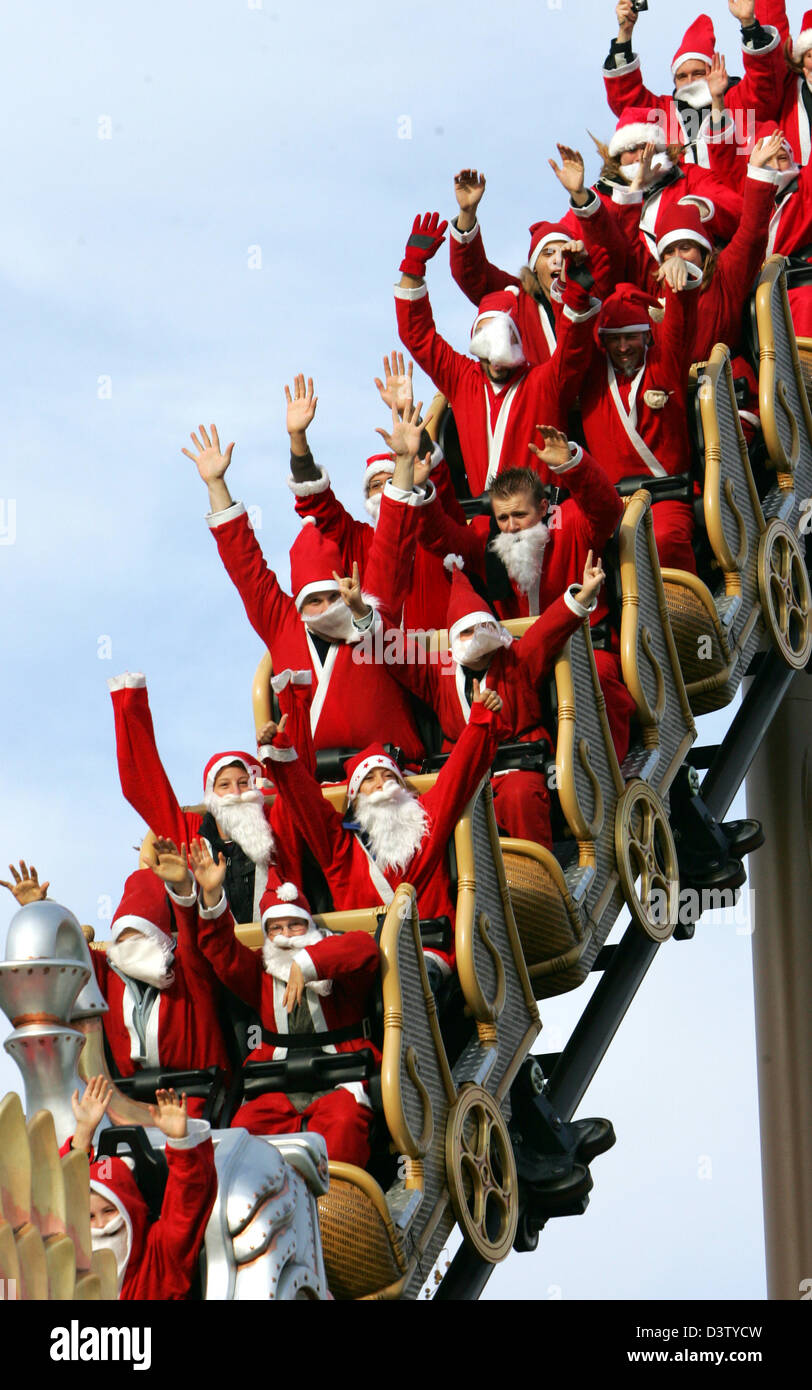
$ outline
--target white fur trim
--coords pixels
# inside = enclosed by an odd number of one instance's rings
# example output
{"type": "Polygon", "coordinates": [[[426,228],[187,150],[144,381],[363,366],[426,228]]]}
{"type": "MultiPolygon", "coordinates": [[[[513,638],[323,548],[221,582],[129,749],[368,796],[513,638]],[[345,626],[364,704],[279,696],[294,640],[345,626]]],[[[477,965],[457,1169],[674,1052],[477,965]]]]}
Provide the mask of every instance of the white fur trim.
{"type": "Polygon", "coordinates": [[[263,929],[266,923],[280,917],[288,917],[295,916],[305,922],[311,927],[315,928],[316,924],[308,911],[295,903],[283,901],[281,904],[269,907],[262,913],[261,922],[263,929]]]}
{"type": "Polygon", "coordinates": [[[485,610],[476,610],[464,615],[454,623],[449,631],[449,646],[453,643],[458,635],[467,628],[486,623],[495,625],[498,629],[501,625],[493,613],[485,610]]]}
{"type": "Polygon", "coordinates": [[[572,309],[570,305],[564,304],[563,311],[563,316],[575,323],[585,322],[593,318],[600,312],[601,306],[601,301],[593,297],[590,297],[589,308],[582,312],[578,312],[572,309]]]}
{"type": "Polygon", "coordinates": [[[355,770],[347,788],[348,799],[351,803],[357,794],[361,784],[368,773],[378,768],[383,768],[394,773],[402,784],[405,785],[402,774],[394,761],[386,755],[371,755],[362,762],[355,770]]]}
{"type": "Polygon", "coordinates": [[[384,485],[383,494],[394,503],[411,506],[421,506],[428,500],[425,493],[420,489],[413,488],[409,490],[398,487],[390,480],[384,485]]]}
{"type": "Polygon", "coordinates": [[[638,55],[634,55],[630,61],[617,63],[617,59],[622,55],[615,54],[614,59],[617,65],[612,67],[603,66],[603,75],[606,80],[620,76],[626,76],[640,67],[640,59],[638,55]]]}
{"type": "Polygon", "coordinates": [[[133,673],[127,672],[113,678],[108,678],[108,687],[111,693],[115,692],[122,689],[133,688],[146,688],[146,676],[142,673],[133,673]]]}
{"type": "Polygon", "coordinates": [[[329,476],[325,469],[320,469],[320,478],[313,480],[308,480],[296,483],[292,475],[288,478],[288,486],[295,496],[301,498],[316,495],[328,490],[330,483],[329,476]]]}
{"type": "Polygon", "coordinates": [[[709,239],[687,228],[683,229],[676,229],[662,237],[657,244],[657,252],[660,257],[668,247],[679,241],[689,241],[701,245],[710,253],[713,249],[709,239]]]}
{"type": "Polygon", "coordinates": [[[318,979],[316,967],[307,949],[303,948],[293,954],[293,959],[300,968],[306,983],[312,983],[318,979]]]}
{"type": "MultiPolygon", "coordinates": [[[[297,612],[301,612],[302,607],[309,594],[335,592],[337,598],[341,595],[334,578],[330,574],[329,578],[311,581],[301,587],[294,597],[294,602],[297,612]]],[[[308,517],[304,519],[315,524],[315,518],[308,517]]]]}
{"type": "Polygon", "coordinates": [[[475,220],[474,227],[467,231],[460,231],[453,220],[449,223],[448,231],[452,239],[463,245],[468,244],[478,235],[480,230],[478,222],[475,220]]]}
{"type": "Polygon", "coordinates": [[[167,1138],[166,1147],[178,1150],[188,1150],[196,1147],[211,1137],[211,1125],[206,1121],[198,1118],[191,1117],[187,1119],[187,1134],[180,1138],[167,1138]]]}
{"type": "Polygon", "coordinates": [[[574,591],[578,591],[582,586],[578,584],[573,584],[568,587],[563,596],[566,605],[573,613],[582,618],[587,617],[590,612],[594,611],[597,605],[597,595],[593,597],[591,603],[587,606],[576,600],[574,591]]]}
{"type": "Polygon", "coordinates": [[[715,204],[711,199],[698,195],[687,195],[679,199],[679,203],[684,204],[692,204],[697,208],[702,222],[708,222],[715,216],[715,204]]]}
{"type": "Polygon", "coordinates": [[[773,25],[761,25],[765,32],[772,33],[774,36],[770,44],[759,48],[749,47],[747,42],[742,41],[742,48],[744,53],[750,56],[765,56],[774,51],[781,41],[778,30],[773,25]]]}
{"type": "Polygon", "coordinates": [[[624,151],[653,142],[658,152],[664,152],[667,147],[667,142],[660,122],[633,122],[623,126],[614,133],[608,146],[610,157],[615,158],[624,151]]]}
{"type": "Polygon", "coordinates": [[[766,167],[755,167],[749,164],[747,173],[747,177],[756,181],[761,181],[770,183],[777,187],[779,182],[780,175],[780,171],[766,167]]]}
{"type": "Polygon", "coordinates": [[[680,54],[674,61],[671,66],[672,77],[679,69],[686,62],[692,59],[706,63],[709,67],[712,66],[712,56],[696,51],[687,51],[680,54]]]}
{"type": "Polygon", "coordinates": [[[547,464],[548,468],[557,474],[563,473],[579,465],[583,459],[583,450],[581,446],[569,440],[570,455],[571,454],[569,461],[559,465],[547,464]]]}
{"type": "MultiPolygon", "coordinates": [[[[800,63],[804,55],[812,46],[812,29],[801,30],[794,42],[792,51],[793,59],[796,63],[800,63]]],[[[769,50],[760,49],[759,52],[764,52],[769,50]]]]}
{"type": "Polygon", "coordinates": [[[273,745],[262,745],[259,750],[260,757],[265,761],[291,762],[298,759],[298,755],[294,747],[283,748],[278,748],[273,745]]]}
{"type": "Polygon", "coordinates": [[[225,524],[246,512],[244,504],[240,502],[234,502],[230,507],[221,511],[207,514],[206,519],[207,523],[212,530],[216,529],[220,526],[225,524]]]}
{"type": "Polygon", "coordinates": [[[193,880],[192,892],[188,896],[180,895],[173,891],[169,884],[165,884],[166,891],[171,901],[183,907],[193,906],[197,900],[197,883],[193,880]]]}
{"type": "Polygon", "coordinates": [[[414,300],[427,296],[428,290],[425,281],[417,287],[402,287],[398,284],[395,285],[395,299],[414,300]]]}
{"type": "Polygon", "coordinates": [[[199,906],[199,915],[205,920],[215,920],[224,914],[228,908],[228,904],[224,892],[221,892],[221,897],[217,904],[212,908],[205,907],[201,898],[199,906]]]}
{"type": "Polygon", "coordinates": [[[443,567],[452,574],[454,569],[459,569],[461,572],[464,568],[464,560],[462,556],[457,554],[449,553],[443,558],[443,567]]]}
{"type": "Polygon", "coordinates": [[[168,943],[172,944],[172,938],[149,920],[133,914],[126,914],[116,919],[111,925],[111,942],[116,942],[121,933],[127,929],[134,929],[151,941],[161,944],[168,943]]]}
{"type": "Polygon", "coordinates": [[[394,471],[395,461],[393,456],[389,462],[389,467],[384,459],[376,459],[374,463],[368,464],[365,470],[363,478],[363,488],[365,496],[368,496],[368,490],[371,480],[380,473],[387,473],[391,476],[394,471]]]}
{"type": "Polygon", "coordinates": [[[204,790],[204,793],[212,793],[214,789],[214,783],[220,770],[239,762],[245,769],[249,776],[253,778],[255,772],[256,764],[249,765],[238,755],[225,754],[212,765],[209,769],[204,790]]]}
{"type": "Polygon", "coordinates": [[[288,668],[271,678],[271,689],[277,694],[287,688],[288,684],[303,686],[312,684],[313,672],[309,670],[294,671],[288,668]]]}
{"type": "Polygon", "coordinates": [[[576,206],[570,199],[570,209],[576,217],[583,220],[588,219],[596,215],[601,206],[601,201],[597,194],[592,189],[585,190],[588,194],[588,202],[581,206],[576,206]]]}
{"type": "Polygon", "coordinates": [[[640,189],[635,190],[630,187],[613,186],[612,201],[617,204],[623,206],[627,206],[637,204],[642,204],[643,198],[643,191],[640,189]]]}

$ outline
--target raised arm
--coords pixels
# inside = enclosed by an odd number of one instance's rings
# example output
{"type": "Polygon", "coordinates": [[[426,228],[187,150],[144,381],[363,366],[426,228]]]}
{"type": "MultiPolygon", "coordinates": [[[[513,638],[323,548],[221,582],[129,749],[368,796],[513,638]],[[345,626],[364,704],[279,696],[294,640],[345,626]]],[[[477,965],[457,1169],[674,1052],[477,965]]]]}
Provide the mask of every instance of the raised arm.
{"type": "Polygon", "coordinates": [[[584,549],[600,553],[613,533],[623,513],[623,504],[614,486],[599,463],[579,445],[569,441],[558,431],[548,426],[539,425],[540,444],[531,443],[530,449],[556,478],[560,479],[569,492],[571,501],[575,504],[573,514],[584,549]]]}
{"type": "Polygon", "coordinates": [[[305,380],[303,373],[294,377],[293,393],[285,385],[287,430],[290,438],[290,475],[288,484],[295,498],[295,508],[300,517],[313,517],[320,532],[336,544],[347,568],[362,557],[366,525],[352,517],[334,494],[327,471],[316,464],[309,447],[306,431],[315,416],[318,398],[314,394],[312,377],[305,380]]]}
{"type": "Polygon", "coordinates": [[[351,836],[344,828],[340,817],[322,795],[321,788],[314,776],[302,763],[286,731],[287,719],[286,714],[278,723],[269,722],[257,734],[259,755],[265,766],[267,776],[273,780],[288,805],[289,812],[329,880],[331,867],[340,863],[351,846],[351,836]]]}
{"type": "Polygon", "coordinates": [[[591,549],[587,556],[581,585],[574,583],[536,620],[520,642],[519,653],[524,670],[532,683],[537,686],[547,675],[561,649],[572,634],[597,606],[597,594],[605,578],[600,559],[593,564],[593,553],[591,549]]]}
{"type": "Polygon", "coordinates": [[[503,702],[495,691],[480,690],[479,682],[475,680],[469,720],[437,777],[436,783],[421,799],[433,818],[432,833],[438,844],[445,844],[450,838],[466,804],[474,793],[491,765],[499,740],[505,734],[497,718],[503,702]]]}
{"type": "Polygon", "coordinates": [[[455,350],[438,334],[434,322],[425,279],[425,268],[428,260],[435,255],[444,240],[446,222],[439,223],[439,214],[427,214],[422,218],[416,217],[401,266],[402,276],[395,290],[398,333],[407,349],[447,399],[453,402],[461,376],[475,365],[455,350]]]}
{"type": "Polygon", "coordinates": [[[166,773],[158,752],[144,674],[126,673],[108,680],[113,705],[117,758],[122,791],[126,800],[156,834],[167,836],[178,844],[189,839],[189,826],[166,773]]]}
{"type": "Polygon", "coordinates": [[[450,270],[456,284],[476,307],[486,294],[500,290],[509,285],[520,287],[520,279],[493,265],[487,258],[476,213],[485,189],[485,177],[474,170],[459,171],[454,180],[454,188],[459,210],[456,219],[449,225],[450,270]]]}
{"type": "Polygon", "coordinates": [[[639,58],[632,50],[632,35],[638,16],[630,0],[619,0],[616,9],[618,24],[617,38],[612,40],[609,54],[604,62],[603,73],[608,104],[614,115],[619,117],[624,109],[629,106],[653,107],[662,105],[662,100],[649,91],[643,82],[639,58]]]}
{"type": "Polygon", "coordinates": [[[199,838],[192,841],[189,847],[189,860],[201,891],[197,916],[197,943],[219,980],[250,1007],[258,1011],[261,1006],[263,969],[262,957],[239,942],[234,931],[234,920],[223,891],[226,863],[222,852],[215,863],[206,844],[199,838]]]}
{"type": "Polygon", "coordinates": [[[157,1091],[155,1106],[150,1107],[152,1123],[166,1134],[165,1153],[168,1171],[159,1219],[149,1227],[143,1261],[165,1298],[182,1298],[186,1296],[194,1277],[207,1225],[217,1194],[217,1178],[210,1127],[206,1121],[186,1119],[186,1097],[179,1099],[173,1091],[157,1091]]]}
{"type": "Polygon", "coordinates": [[[743,80],[732,88],[726,98],[726,105],[747,112],[756,122],[779,119],[788,77],[792,80],[784,58],[783,41],[778,28],[764,27],[756,16],[754,0],[727,0],[730,13],[740,22],[744,70],[743,80]]]}

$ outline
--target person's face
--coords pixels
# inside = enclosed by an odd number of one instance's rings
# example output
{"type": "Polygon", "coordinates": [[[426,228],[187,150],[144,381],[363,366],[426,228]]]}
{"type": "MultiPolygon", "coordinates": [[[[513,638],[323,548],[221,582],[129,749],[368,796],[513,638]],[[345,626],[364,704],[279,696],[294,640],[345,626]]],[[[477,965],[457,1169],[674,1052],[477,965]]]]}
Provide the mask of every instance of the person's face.
{"type": "Polygon", "coordinates": [[[268,939],[272,940],[280,936],[293,937],[305,934],[308,929],[309,923],[299,917],[292,916],[290,917],[278,917],[273,919],[266,925],[265,932],[268,939]]]}
{"type": "Polygon", "coordinates": [[[251,779],[244,767],[240,765],[221,768],[214,779],[213,790],[216,796],[235,795],[240,795],[252,789],[251,779]]]}
{"type": "Polygon", "coordinates": [[[92,1229],[102,1229],[116,1216],[120,1215],[118,1208],[111,1202],[95,1191],[90,1192],[90,1224],[92,1229]]]}
{"type": "Polygon", "coordinates": [[[704,267],[707,251],[696,242],[688,240],[671,244],[663,253],[662,258],[663,264],[675,256],[679,256],[689,263],[701,269],[704,267]]]}
{"type": "Polygon", "coordinates": [[[802,66],[804,75],[812,76],[812,47],[804,53],[802,60],[802,66]]]}
{"type": "Polygon", "coordinates": [[[387,471],[382,471],[373,475],[368,484],[367,489],[367,496],[372,497],[382,492],[387,481],[392,477],[392,473],[387,471]]]}
{"type": "Polygon", "coordinates": [[[560,274],[563,264],[562,248],[567,242],[563,239],[561,240],[547,243],[540,252],[535,263],[534,270],[540,289],[548,297],[553,280],[560,274]]]}
{"type": "Polygon", "coordinates": [[[767,166],[781,172],[788,170],[792,166],[793,162],[791,157],[785,146],[782,145],[777,154],[767,161],[767,166]]]}
{"type": "Polygon", "coordinates": [[[366,775],[358,788],[358,795],[368,795],[378,791],[391,782],[400,781],[392,771],[384,768],[375,768],[366,775]]]}
{"type": "Polygon", "coordinates": [[[619,333],[603,335],[607,352],[614,367],[627,375],[632,375],[642,365],[649,336],[648,333],[619,333]]]}
{"type": "Polygon", "coordinates": [[[631,148],[621,151],[619,158],[621,167],[628,165],[638,163],[642,158],[645,148],[645,144],[640,144],[631,148]]]}
{"type": "Polygon", "coordinates": [[[677,91],[681,88],[691,83],[708,77],[711,70],[709,64],[697,59],[691,59],[685,61],[674,75],[674,84],[677,91]]]}
{"type": "Polygon", "coordinates": [[[493,498],[492,503],[493,513],[500,532],[514,533],[534,526],[544,518],[548,505],[546,497],[537,505],[529,490],[525,489],[506,498],[493,498]]]}
{"type": "MultiPolygon", "coordinates": [[[[474,670],[483,670],[489,665],[490,657],[486,654],[470,661],[465,659],[463,664],[474,670]]],[[[457,635],[457,640],[466,646],[476,631],[476,624],[460,631],[457,635]]]]}
{"type": "Polygon", "coordinates": [[[322,613],[334,602],[339,598],[339,592],[335,589],[314,592],[307,596],[302,605],[301,612],[302,618],[315,617],[322,613]]]}

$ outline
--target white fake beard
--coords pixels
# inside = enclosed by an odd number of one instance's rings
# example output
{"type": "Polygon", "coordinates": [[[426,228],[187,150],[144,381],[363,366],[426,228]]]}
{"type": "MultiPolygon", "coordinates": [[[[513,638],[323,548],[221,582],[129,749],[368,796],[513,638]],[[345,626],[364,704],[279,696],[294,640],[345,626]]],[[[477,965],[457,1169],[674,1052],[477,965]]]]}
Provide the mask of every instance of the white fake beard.
{"type": "Polygon", "coordinates": [[[470,351],[478,358],[488,360],[494,367],[518,367],[526,361],[521,345],[517,343],[510,325],[504,316],[486,318],[480,325],[471,340],[470,351]]]}
{"type": "Polygon", "coordinates": [[[501,648],[507,648],[512,644],[513,638],[504,627],[495,623],[481,623],[476,625],[474,632],[468,639],[463,639],[459,636],[455,637],[451,643],[451,653],[454,660],[459,665],[467,665],[473,660],[490,655],[501,648]]]}
{"type": "Polygon", "coordinates": [[[345,603],[339,597],[321,613],[312,617],[304,617],[303,621],[310,632],[329,641],[350,641],[357,635],[352,622],[352,613],[345,603]]]}
{"type": "MultiPolygon", "coordinates": [[[[654,154],[651,164],[651,177],[647,187],[653,185],[663,173],[667,172],[674,167],[671,161],[665,153],[654,154]]],[[[640,171],[641,160],[622,166],[622,174],[630,185],[640,171]]]]}
{"type": "Polygon", "coordinates": [[[93,1251],[108,1249],[112,1250],[116,1259],[117,1277],[117,1290],[120,1295],[130,1252],[130,1232],[123,1216],[120,1212],[101,1228],[91,1228],[91,1247],[93,1251]]]}
{"type": "Polygon", "coordinates": [[[174,981],[174,944],[169,937],[163,937],[168,944],[153,940],[139,933],[136,937],[130,938],[122,942],[113,942],[108,948],[107,954],[112,963],[121,973],[149,986],[162,990],[171,986],[174,981]]]}
{"type": "MultiPolygon", "coordinates": [[[[326,933],[314,925],[298,936],[292,937],[279,936],[272,940],[266,936],[262,948],[263,963],[266,973],[284,982],[289,980],[292,961],[292,952],[305,948],[324,939],[326,933]]],[[[306,989],[319,996],[325,996],[332,992],[333,980],[317,980],[306,984],[306,989]]]]}
{"type": "Polygon", "coordinates": [[[770,171],[777,176],[775,181],[776,191],[776,196],[780,195],[787,187],[799,177],[800,169],[798,165],[794,164],[789,169],[781,171],[775,170],[770,171]]]}
{"type": "Polygon", "coordinates": [[[680,87],[675,93],[675,100],[686,102],[693,110],[700,111],[711,106],[713,98],[706,78],[702,78],[680,87]]]}
{"type": "Polygon", "coordinates": [[[509,577],[522,593],[527,593],[541,574],[544,552],[549,536],[549,530],[542,520],[534,525],[516,532],[503,532],[493,538],[488,546],[504,564],[509,577]]]}
{"type": "Polygon", "coordinates": [[[255,789],[239,794],[234,792],[220,797],[214,792],[207,792],[204,798],[207,809],[211,812],[226,838],[234,841],[256,865],[267,867],[274,853],[274,838],[264,811],[264,796],[259,790],[255,789]]]}
{"type": "Polygon", "coordinates": [[[379,492],[373,495],[365,497],[364,503],[364,507],[371,519],[373,526],[377,527],[380,513],[382,493],[379,492]]]}
{"type": "Polygon", "coordinates": [[[416,797],[398,782],[392,780],[379,790],[369,794],[358,794],[354,804],[355,817],[368,838],[370,851],[381,869],[402,872],[410,863],[428,830],[428,818],[425,809],[416,797]]]}

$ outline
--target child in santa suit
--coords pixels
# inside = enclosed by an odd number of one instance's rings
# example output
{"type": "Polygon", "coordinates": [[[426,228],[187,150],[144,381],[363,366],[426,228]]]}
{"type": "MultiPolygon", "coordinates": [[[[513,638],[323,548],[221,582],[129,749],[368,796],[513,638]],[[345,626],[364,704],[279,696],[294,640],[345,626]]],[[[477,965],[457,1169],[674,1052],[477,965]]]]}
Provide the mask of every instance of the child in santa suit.
{"type": "Polygon", "coordinates": [[[149,826],[180,845],[199,835],[206,839],[215,853],[224,852],[228,865],[225,889],[234,918],[240,923],[257,921],[259,902],[268,882],[280,882],[302,874],[302,842],[278,798],[272,802],[257,784],[262,772],[254,756],[235,750],[216,753],[208,760],[203,773],[205,815],[180,806],[158,753],[144,674],[126,673],[108,681],[113,704],[118,765],[123,795],[149,826]]]}
{"type": "Polygon", "coordinates": [[[343,564],[337,547],[320,534],[315,524],[303,526],[290,552],[293,597],[286,594],[265,561],[242,503],[234,503],[223,479],[231,460],[233,444],[222,455],[216,430],[212,425],[212,442],[201,426],[202,443],[192,434],[197,453],[182,451],[195,462],[208,487],[211,510],[208,520],[226,570],[239,592],[251,624],[269,650],[274,670],[311,671],[312,683],[308,690],[311,731],[315,749],[358,748],[372,736],[392,741],[415,766],[422,758],[422,744],[408,699],[384,667],[358,666],[353,659],[353,645],[359,638],[339,594],[337,580],[343,564]],[[351,681],[355,699],[346,699],[351,681]]]}
{"type": "Polygon", "coordinates": [[[70,1148],[87,1152],[90,1160],[90,1212],[92,1250],[112,1250],[116,1258],[119,1300],[181,1301],[187,1298],[194,1279],[206,1228],[218,1192],[210,1127],[206,1121],[187,1118],[186,1096],[179,1100],[174,1090],[157,1090],[155,1106],[149,1106],[152,1124],[166,1136],[165,1155],[169,1169],[159,1218],[153,1222],[133,1174],[131,1160],[108,1156],[93,1162],[92,1140],[112,1097],[112,1086],[100,1075],[90,1080],[81,1099],[77,1090],[71,1098],[76,1122],[73,1136],[60,1149],[64,1155],[70,1148]]]}
{"type": "MultiPolygon", "coordinates": [[[[419,797],[407,788],[400,770],[380,744],[371,744],[346,764],[349,822],[327,802],[296,745],[307,739],[295,686],[289,686],[285,694],[292,699],[279,724],[270,721],[258,734],[259,750],[298,823],[307,831],[330,888],[336,911],[390,904],[401,881],[414,885],[421,919],[448,918],[453,927],[456,910],[448,863],[448,845],[458,819],[488,770],[503,731],[496,717],[503,703],[496,691],[482,690],[474,680],[469,720],[432,788],[419,797]],[[286,729],[290,713],[295,744],[286,729]]],[[[454,950],[426,950],[430,978],[435,988],[454,967],[454,950]]]]}
{"type": "Polygon", "coordinates": [[[438,224],[438,213],[416,218],[401,266],[402,277],[395,291],[399,334],[404,344],[452,406],[471,493],[479,496],[494,476],[519,458],[523,460],[538,420],[553,420],[564,427],[591,357],[591,322],[599,306],[573,277],[570,251],[565,254],[560,279],[563,289],[563,308],[559,324],[557,351],[547,363],[531,368],[521,339],[518,316],[518,291],[515,286],[483,298],[473,325],[470,349],[477,361],[455,351],[436,331],[424,277],[426,264],[443,243],[446,223],[438,224]]]}
{"type": "MultiPolygon", "coordinates": [[[[598,323],[596,357],[581,394],[583,428],[588,449],[600,452],[609,480],[616,483],[630,476],[666,477],[690,472],[691,456],[687,422],[687,394],[702,273],[675,255],[659,271],[666,295],[663,322],[653,327],[650,310],[660,311],[658,302],[632,284],[621,284],[602,307],[598,323]]],[[[652,519],[661,565],[697,572],[691,542],[694,526],[692,505],[676,500],[663,500],[652,504],[652,519]]]]}
{"type": "MultiPolygon", "coordinates": [[[[251,1052],[248,1061],[281,1060],[303,1043],[307,1051],[348,1052],[369,1048],[377,1064],[381,1053],[364,1037],[367,1003],[378,969],[378,949],[373,937],[363,931],[332,935],[316,927],[304,897],[295,885],[283,883],[264,896],[261,920],[265,938],[261,954],[253,952],[238,941],[222,889],[223,873],[201,841],[194,841],[189,852],[201,893],[198,922],[199,943],[222,982],[256,1012],[263,1028],[262,1043],[251,1052]]],[[[268,1092],[242,1104],[231,1123],[256,1134],[296,1133],[306,1128],[325,1137],[329,1158],[363,1167],[368,1159],[371,1110],[364,1082],[348,1082],[323,1095],[268,1092]]]]}

